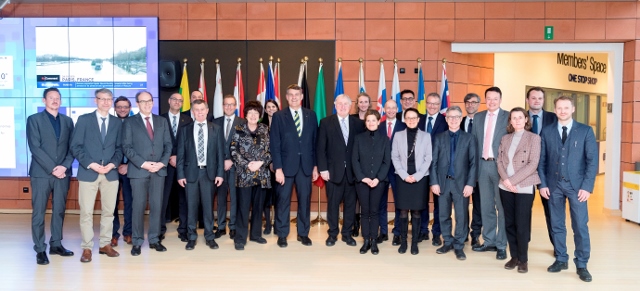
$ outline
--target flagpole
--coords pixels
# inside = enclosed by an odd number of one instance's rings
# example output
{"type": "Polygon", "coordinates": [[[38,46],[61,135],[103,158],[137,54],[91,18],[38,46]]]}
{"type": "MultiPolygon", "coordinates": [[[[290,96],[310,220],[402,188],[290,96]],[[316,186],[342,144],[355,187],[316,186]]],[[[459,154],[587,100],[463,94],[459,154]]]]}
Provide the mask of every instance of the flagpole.
{"type": "MultiPolygon", "coordinates": [[[[321,189],[318,185],[317,187],[318,191],[318,202],[317,217],[309,223],[312,225],[323,225],[327,223],[327,221],[322,217],[321,212],[321,189]]],[[[323,59],[319,57],[319,66],[322,67],[323,63],[323,59]]],[[[343,59],[339,58],[339,62],[343,61],[341,60],[343,59]]],[[[318,177],[318,179],[322,179],[322,177],[318,177]]]]}

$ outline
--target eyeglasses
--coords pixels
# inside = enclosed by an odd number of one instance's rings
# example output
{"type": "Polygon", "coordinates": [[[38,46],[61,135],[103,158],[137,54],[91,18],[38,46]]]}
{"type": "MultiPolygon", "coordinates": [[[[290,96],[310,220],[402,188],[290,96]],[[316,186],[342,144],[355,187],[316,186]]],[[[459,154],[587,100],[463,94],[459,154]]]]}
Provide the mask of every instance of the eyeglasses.
{"type": "Polygon", "coordinates": [[[223,104],[224,107],[234,107],[237,105],[234,103],[232,104],[223,104]]]}
{"type": "Polygon", "coordinates": [[[151,99],[149,100],[139,100],[138,103],[141,104],[152,104],[153,102],[153,100],[151,99]]]}
{"type": "Polygon", "coordinates": [[[475,101],[466,101],[463,103],[471,105],[476,105],[480,103],[481,102],[475,101]]]}
{"type": "Polygon", "coordinates": [[[400,99],[406,101],[412,101],[416,99],[413,97],[404,97],[400,99]]]}
{"type": "Polygon", "coordinates": [[[104,98],[96,97],[97,100],[101,102],[113,101],[112,100],[111,98],[104,98]]]}
{"type": "Polygon", "coordinates": [[[446,116],[446,119],[451,120],[460,120],[461,118],[461,116],[448,116],[450,115],[446,116]]]}
{"type": "Polygon", "coordinates": [[[169,98],[169,100],[175,102],[179,103],[183,103],[183,100],[175,98],[169,98]]]}
{"type": "Polygon", "coordinates": [[[115,108],[119,110],[129,109],[131,107],[129,106],[116,106],[115,108]]]}
{"type": "Polygon", "coordinates": [[[441,103],[437,103],[427,102],[426,104],[429,106],[439,106],[440,104],[441,103]]]}
{"type": "Polygon", "coordinates": [[[414,121],[420,118],[418,117],[405,117],[405,120],[414,121]]]}

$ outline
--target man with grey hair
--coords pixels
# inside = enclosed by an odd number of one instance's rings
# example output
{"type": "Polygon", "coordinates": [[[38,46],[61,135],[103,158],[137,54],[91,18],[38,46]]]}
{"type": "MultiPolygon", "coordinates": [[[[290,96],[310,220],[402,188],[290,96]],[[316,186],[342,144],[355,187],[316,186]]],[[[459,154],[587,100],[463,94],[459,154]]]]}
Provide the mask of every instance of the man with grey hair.
{"type": "MultiPolygon", "coordinates": [[[[479,246],[479,238],[481,234],[482,227],[481,206],[479,188],[477,182],[474,185],[471,202],[473,206],[472,211],[468,217],[471,221],[470,227],[471,243],[472,246],[479,246]]],[[[480,102],[480,98],[477,94],[472,92],[465,95],[464,100],[465,109],[467,114],[462,120],[461,125],[462,130],[468,133],[472,133],[474,117],[478,110],[480,102]]]]}
{"type": "Polygon", "coordinates": [[[334,103],[337,113],[321,120],[319,125],[316,150],[318,169],[322,179],[326,181],[328,202],[327,207],[327,219],[329,226],[326,245],[331,246],[335,245],[339,231],[339,214],[340,204],[343,203],[343,216],[342,241],[351,246],[356,246],[356,241],[352,238],[351,233],[355,217],[355,206],[356,202],[355,181],[351,163],[354,137],[364,131],[364,123],[356,117],[348,115],[352,102],[349,96],[342,94],[337,96],[334,103]]]}
{"type": "Polygon", "coordinates": [[[468,210],[469,198],[473,191],[473,186],[476,182],[476,144],[472,135],[460,129],[462,112],[459,106],[452,106],[448,108],[446,118],[449,130],[437,135],[433,147],[433,158],[430,170],[430,183],[432,192],[439,201],[439,216],[444,245],[435,251],[439,254],[444,254],[454,249],[457,259],[462,260],[466,259],[463,249],[468,230],[468,210]],[[455,211],[455,233],[452,237],[452,227],[451,214],[452,204],[455,211]]]}

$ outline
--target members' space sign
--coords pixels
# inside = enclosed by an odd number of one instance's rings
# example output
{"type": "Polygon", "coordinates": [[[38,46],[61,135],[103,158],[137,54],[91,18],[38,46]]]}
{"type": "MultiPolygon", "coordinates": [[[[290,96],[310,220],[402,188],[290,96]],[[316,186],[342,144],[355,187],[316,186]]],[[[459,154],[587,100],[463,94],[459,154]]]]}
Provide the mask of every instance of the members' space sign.
{"type": "Polygon", "coordinates": [[[0,56],[0,90],[6,89],[13,90],[13,56],[0,56]]]}

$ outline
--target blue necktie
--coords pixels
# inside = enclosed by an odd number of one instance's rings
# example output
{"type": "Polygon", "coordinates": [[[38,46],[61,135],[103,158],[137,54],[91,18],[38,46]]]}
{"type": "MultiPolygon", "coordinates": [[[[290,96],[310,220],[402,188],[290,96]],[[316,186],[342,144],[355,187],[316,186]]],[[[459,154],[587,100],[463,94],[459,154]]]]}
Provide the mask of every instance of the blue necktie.
{"type": "Polygon", "coordinates": [[[469,119],[469,122],[467,132],[470,133],[472,132],[473,124],[473,119],[469,119]]]}
{"type": "Polygon", "coordinates": [[[450,132],[450,159],[449,163],[448,176],[455,177],[454,164],[455,153],[456,145],[456,134],[450,132]]]}
{"type": "Polygon", "coordinates": [[[538,117],[540,116],[536,115],[533,115],[533,119],[532,130],[533,133],[539,134],[538,129],[538,117]]]}
{"type": "Polygon", "coordinates": [[[432,132],[432,125],[431,120],[432,122],[433,117],[428,117],[428,121],[427,132],[430,133],[432,132]]]}

